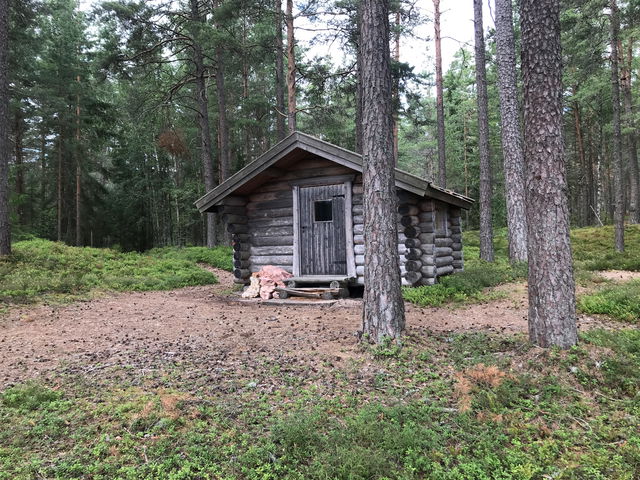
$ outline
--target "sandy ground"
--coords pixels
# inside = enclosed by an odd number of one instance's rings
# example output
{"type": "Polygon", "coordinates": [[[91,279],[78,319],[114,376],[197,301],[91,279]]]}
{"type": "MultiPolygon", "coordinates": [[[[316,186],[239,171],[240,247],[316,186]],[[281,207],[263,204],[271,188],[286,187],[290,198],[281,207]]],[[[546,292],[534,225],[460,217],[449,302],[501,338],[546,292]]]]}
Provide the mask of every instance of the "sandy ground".
{"type": "MultiPolygon", "coordinates": [[[[232,278],[227,272],[216,271],[220,278],[220,285],[188,288],[165,292],[125,293],[63,306],[39,306],[13,310],[0,319],[0,390],[29,378],[65,373],[89,373],[97,377],[111,367],[158,371],[166,364],[193,365],[208,372],[208,381],[222,381],[235,365],[250,368],[253,362],[286,358],[297,365],[339,362],[362,355],[356,339],[361,320],[361,302],[349,299],[330,306],[296,306],[266,305],[259,302],[239,303],[237,295],[231,295],[232,278]]],[[[486,303],[454,308],[427,308],[407,307],[407,324],[409,333],[420,335],[437,332],[487,331],[501,333],[526,332],[526,285],[510,284],[498,288],[503,297],[486,303]]],[[[607,325],[601,320],[581,315],[578,328],[607,325]]]]}

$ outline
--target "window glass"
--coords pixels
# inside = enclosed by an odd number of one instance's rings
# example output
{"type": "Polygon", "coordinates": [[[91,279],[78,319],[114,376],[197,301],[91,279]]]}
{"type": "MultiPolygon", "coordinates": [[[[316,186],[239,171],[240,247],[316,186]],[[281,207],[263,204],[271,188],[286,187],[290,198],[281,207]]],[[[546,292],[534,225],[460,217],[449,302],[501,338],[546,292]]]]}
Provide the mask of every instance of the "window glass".
{"type": "Polygon", "coordinates": [[[333,220],[333,215],[332,200],[324,200],[320,201],[314,201],[314,220],[317,222],[329,222],[333,220]]]}

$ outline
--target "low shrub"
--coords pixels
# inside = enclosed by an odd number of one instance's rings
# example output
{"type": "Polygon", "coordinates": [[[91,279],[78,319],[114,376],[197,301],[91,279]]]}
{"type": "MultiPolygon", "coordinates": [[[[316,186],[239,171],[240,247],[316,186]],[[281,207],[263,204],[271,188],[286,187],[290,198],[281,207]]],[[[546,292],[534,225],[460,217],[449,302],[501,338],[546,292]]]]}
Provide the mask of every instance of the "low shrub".
{"type": "Polygon", "coordinates": [[[627,283],[606,287],[594,293],[580,297],[578,304],[581,311],[585,313],[598,314],[605,314],[617,319],[629,322],[638,322],[640,319],[640,280],[634,280],[627,283]]]}
{"type": "Polygon", "coordinates": [[[195,263],[202,263],[228,271],[233,271],[233,253],[230,247],[218,246],[214,248],[202,247],[170,247],[158,248],[150,250],[148,254],[158,258],[172,259],[177,260],[185,260],[195,263]]]}
{"type": "Polygon", "coordinates": [[[459,302],[477,298],[483,289],[526,277],[526,264],[511,265],[505,261],[500,261],[493,263],[486,262],[479,260],[472,260],[467,262],[465,271],[440,278],[439,283],[432,286],[424,286],[412,288],[403,288],[403,295],[406,301],[422,306],[439,306],[448,302],[459,302]]]}
{"type": "Polygon", "coordinates": [[[122,253],[110,249],[80,248],[40,239],[14,243],[12,256],[0,259],[0,302],[29,302],[46,295],[61,296],[83,295],[95,290],[140,291],[173,289],[188,286],[212,284],[217,282],[216,276],[195,264],[200,261],[221,265],[226,249],[215,249],[208,259],[205,251],[186,249],[179,253],[162,253],[142,254],[134,252],[122,253]]]}

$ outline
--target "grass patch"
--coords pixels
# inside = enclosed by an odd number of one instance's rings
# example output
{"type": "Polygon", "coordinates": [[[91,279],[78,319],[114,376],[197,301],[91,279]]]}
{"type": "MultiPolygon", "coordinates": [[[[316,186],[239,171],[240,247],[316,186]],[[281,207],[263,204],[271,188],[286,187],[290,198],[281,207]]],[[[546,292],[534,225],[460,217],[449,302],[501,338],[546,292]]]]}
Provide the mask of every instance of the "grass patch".
{"type": "Polygon", "coordinates": [[[166,290],[188,286],[212,284],[217,282],[216,276],[195,264],[200,261],[222,266],[225,250],[231,258],[229,249],[214,249],[209,256],[200,249],[163,249],[145,254],[132,252],[122,253],[108,249],[70,247],[65,244],[39,239],[14,243],[12,256],[0,260],[0,303],[32,302],[43,298],[59,300],[84,296],[94,291],[137,291],[166,290]]]}
{"type": "Polygon", "coordinates": [[[202,263],[210,266],[228,271],[233,271],[233,255],[230,247],[218,246],[214,248],[202,247],[166,247],[153,249],[146,253],[154,257],[163,259],[180,260],[196,263],[202,263]]]}
{"type": "Polygon", "coordinates": [[[574,259],[577,268],[593,271],[606,270],[617,270],[640,271],[640,225],[625,225],[625,253],[616,252],[614,246],[614,226],[595,227],[572,229],[571,238],[574,259]]]}
{"type": "Polygon", "coordinates": [[[187,479],[192,478],[290,480],[336,479],[341,480],[387,479],[391,480],[584,479],[633,480],[640,475],[639,395],[640,375],[640,332],[631,329],[618,332],[600,330],[581,335],[581,345],[568,351],[532,349],[522,338],[477,334],[408,339],[401,355],[377,355],[367,352],[359,365],[336,365],[288,385],[291,369],[274,370],[274,363],[252,364],[246,373],[260,385],[218,389],[215,383],[203,381],[197,389],[181,373],[198,383],[211,373],[188,365],[167,366],[162,377],[176,379],[174,385],[135,387],[106,378],[86,383],[80,378],[57,379],[61,388],[54,390],[41,382],[14,387],[0,395],[0,479],[65,478],[187,479]]]}
{"type": "Polygon", "coordinates": [[[475,259],[467,262],[465,271],[440,278],[437,285],[402,289],[405,300],[421,306],[438,306],[451,302],[466,302],[472,300],[481,301],[486,298],[482,291],[486,288],[491,287],[521,279],[526,278],[526,264],[512,265],[505,261],[499,261],[491,263],[475,259]]]}
{"type": "Polygon", "coordinates": [[[616,319],[628,322],[637,323],[640,319],[640,280],[633,280],[623,284],[606,287],[592,294],[584,295],[579,298],[578,305],[581,311],[585,313],[598,314],[604,314],[616,319]]]}

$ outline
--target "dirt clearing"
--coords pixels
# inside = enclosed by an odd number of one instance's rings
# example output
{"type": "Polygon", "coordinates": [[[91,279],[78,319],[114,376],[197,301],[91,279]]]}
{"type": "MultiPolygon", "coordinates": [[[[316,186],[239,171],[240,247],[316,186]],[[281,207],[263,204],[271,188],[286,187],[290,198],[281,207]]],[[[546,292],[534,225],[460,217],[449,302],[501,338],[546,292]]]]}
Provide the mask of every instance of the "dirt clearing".
{"type": "MultiPolygon", "coordinates": [[[[316,368],[363,357],[356,338],[361,322],[361,304],[357,301],[339,302],[332,306],[282,306],[236,302],[237,296],[230,295],[232,277],[227,272],[216,271],[220,279],[220,285],[179,289],[174,291],[127,293],[64,306],[39,306],[12,310],[7,316],[0,318],[0,389],[34,377],[56,373],[82,373],[96,378],[115,369],[149,375],[156,380],[166,374],[165,365],[185,365],[206,375],[198,380],[223,384],[242,370],[242,376],[249,379],[256,365],[275,360],[280,364],[316,368]]],[[[433,332],[488,331],[502,333],[527,332],[526,285],[510,284],[498,287],[503,298],[486,303],[454,308],[418,308],[407,305],[407,326],[410,334],[423,335],[433,332]]],[[[578,321],[581,328],[604,325],[601,321],[582,315],[578,321]]]]}

